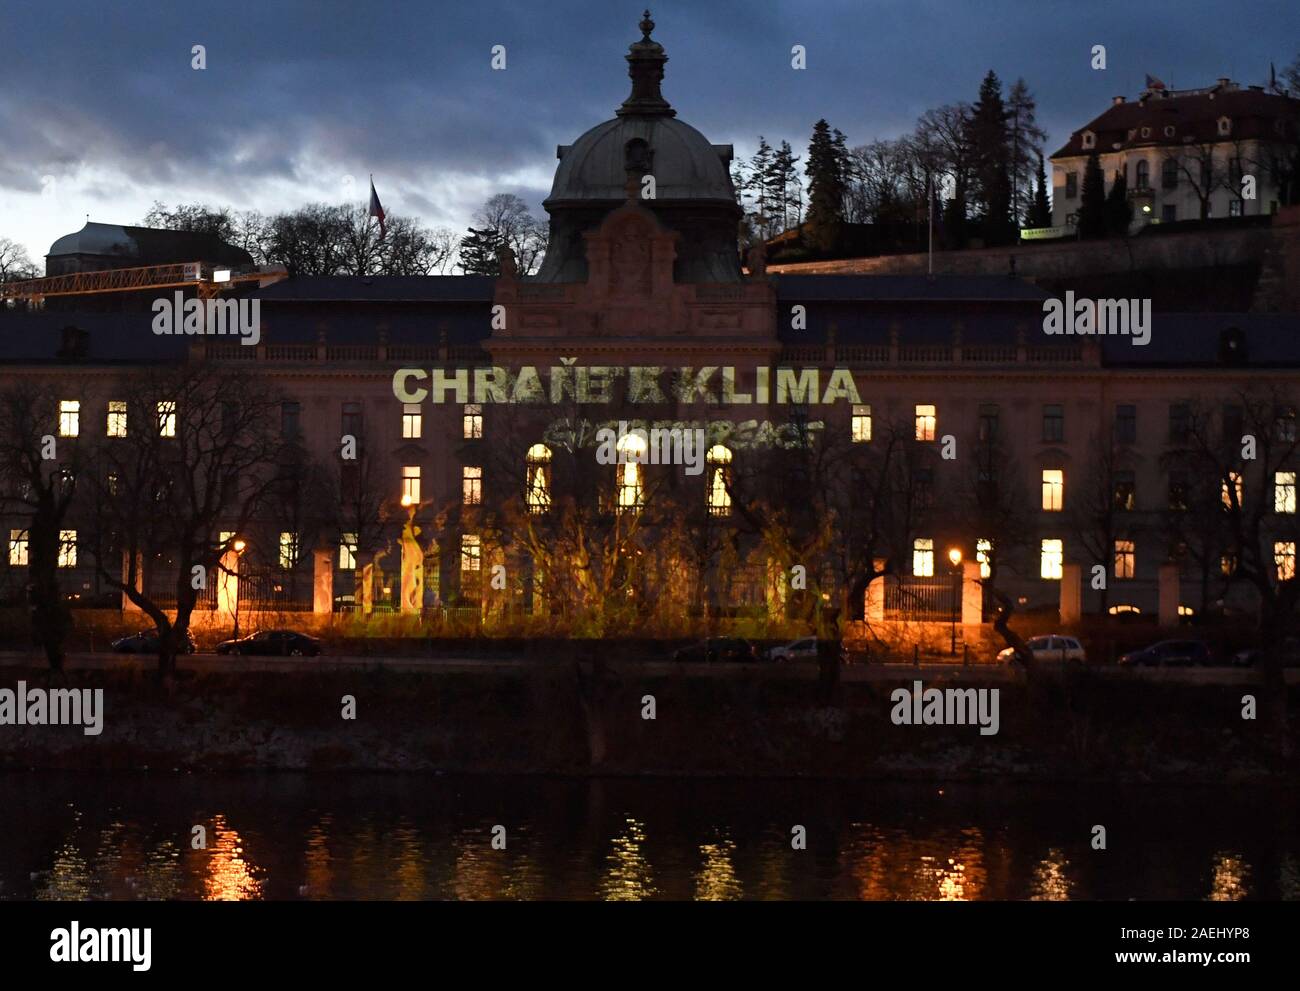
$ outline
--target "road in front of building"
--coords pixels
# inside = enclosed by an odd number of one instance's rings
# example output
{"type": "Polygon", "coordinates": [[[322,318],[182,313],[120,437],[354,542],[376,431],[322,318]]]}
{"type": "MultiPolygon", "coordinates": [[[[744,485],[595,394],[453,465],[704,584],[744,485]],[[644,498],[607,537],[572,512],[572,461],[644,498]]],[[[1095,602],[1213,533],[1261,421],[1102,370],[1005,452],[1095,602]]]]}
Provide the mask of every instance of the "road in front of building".
{"type": "MultiPolygon", "coordinates": [[[[327,654],[317,657],[262,657],[200,653],[179,658],[179,668],[200,673],[382,669],[397,672],[495,672],[523,675],[542,666],[573,662],[569,657],[547,660],[534,657],[438,657],[341,655],[327,654]]],[[[734,678],[803,681],[819,677],[815,662],[774,663],[686,663],[667,660],[628,660],[607,662],[613,671],[656,676],[678,673],[686,677],[724,679],[734,678]]],[[[848,663],[840,669],[843,682],[895,681],[911,676],[925,680],[965,680],[986,683],[1013,682],[1024,678],[1020,669],[1003,664],[920,663],[848,663]]],[[[1262,672],[1248,667],[1138,667],[1099,666],[1091,669],[1104,678],[1192,684],[1248,685],[1262,683],[1262,672]]],[[[155,656],[105,653],[72,653],[66,657],[65,670],[151,670],[157,665],[155,656]]],[[[45,668],[44,655],[34,651],[0,651],[0,668],[45,668]]],[[[1300,667],[1283,672],[1288,683],[1300,683],[1300,667]]],[[[1043,663],[1045,669],[1060,668],[1059,664],[1043,663]]]]}

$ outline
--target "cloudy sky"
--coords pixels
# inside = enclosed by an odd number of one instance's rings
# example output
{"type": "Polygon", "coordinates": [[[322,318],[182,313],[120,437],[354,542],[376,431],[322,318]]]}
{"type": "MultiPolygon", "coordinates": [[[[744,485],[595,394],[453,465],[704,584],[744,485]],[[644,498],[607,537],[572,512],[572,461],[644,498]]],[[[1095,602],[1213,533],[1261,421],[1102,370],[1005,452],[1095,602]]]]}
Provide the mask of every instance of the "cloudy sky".
{"type": "MultiPolygon", "coordinates": [[[[137,223],[153,202],[195,202],[272,212],[314,201],[362,201],[370,172],[389,212],[416,216],[426,224],[463,228],[479,204],[494,192],[517,192],[538,210],[553,177],[555,147],[610,116],[629,91],[624,56],[644,4],[608,0],[329,2],[223,0],[220,4],[0,0],[0,235],[16,239],[39,264],[52,241],[86,221],[137,223]],[[506,71],[491,69],[492,46],[506,46],[506,71]],[[206,70],[191,69],[193,45],[206,46],[206,70]]],[[[1244,84],[1266,82],[1271,60],[1281,69],[1300,52],[1300,5],[1291,0],[1153,0],[1136,6],[1125,0],[661,0],[653,5],[656,33],[670,57],[663,91],[683,119],[747,156],[761,134],[805,150],[812,123],[823,115],[855,144],[904,132],[927,107],[974,98],[981,76],[992,67],[1007,84],[1022,75],[1036,95],[1051,151],[1119,94],[1135,97],[1149,72],[1177,89],[1203,85],[1227,75],[1244,84]],[[807,47],[807,70],[790,69],[793,44],[807,47]],[[1106,45],[1107,69],[1090,69],[1090,49],[1106,45]]]]}

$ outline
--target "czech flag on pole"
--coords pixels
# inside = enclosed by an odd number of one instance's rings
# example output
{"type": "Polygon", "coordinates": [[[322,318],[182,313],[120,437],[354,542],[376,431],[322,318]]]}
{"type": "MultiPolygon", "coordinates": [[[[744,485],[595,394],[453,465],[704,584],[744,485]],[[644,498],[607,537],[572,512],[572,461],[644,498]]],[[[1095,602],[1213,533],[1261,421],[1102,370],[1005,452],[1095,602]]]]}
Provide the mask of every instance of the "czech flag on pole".
{"type": "Polygon", "coordinates": [[[371,176],[370,187],[370,195],[368,215],[378,219],[380,231],[380,239],[382,240],[386,234],[386,228],[385,221],[386,215],[378,197],[373,182],[373,176],[371,176]]]}

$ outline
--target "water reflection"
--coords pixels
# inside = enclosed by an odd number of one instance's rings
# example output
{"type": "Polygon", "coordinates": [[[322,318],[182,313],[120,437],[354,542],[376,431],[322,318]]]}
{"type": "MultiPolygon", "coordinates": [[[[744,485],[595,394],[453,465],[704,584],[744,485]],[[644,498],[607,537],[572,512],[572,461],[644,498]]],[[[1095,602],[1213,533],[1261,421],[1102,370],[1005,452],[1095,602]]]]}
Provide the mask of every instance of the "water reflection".
{"type": "Polygon", "coordinates": [[[207,851],[199,850],[194,852],[203,862],[203,900],[236,901],[261,899],[263,882],[258,876],[259,870],[244,857],[243,840],[236,830],[228,826],[224,817],[219,814],[213,817],[212,827],[209,831],[210,847],[207,851]]]}
{"type": "Polygon", "coordinates": [[[1211,890],[1207,900],[1220,901],[1235,901],[1243,899],[1247,896],[1247,885],[1250,869],[1241,856],[1230,852],[1215,853],[1213,860],[1211,890]]]}
{"type": "Polygon", "coordinates": [[[285,776],[184,782],[40,784],[33,802],[14,801],[34,789],[27,780],[0,775],[0,897],[49,900],[118,899],[441,899],[468,900],[599,899],[613,900],[680,899],[1044,900],[1153,898],[1230,900],[1300,898],[1300,816],[1295,803],[1265,791],[1253,797],[1220,791],[1185,799],[1116,792],[1090,798],[1123,833],[1151,839],[1098,858],[1077,819],[1078,796],[1013,790],[872,788],[764,783],[461,781],[349,778],[347,787],[321,789],[320,778],[285,776]],[[789,829],[792,822],[807,823],[808,848],[792,850],[789,829]],[[208,849],[191,848],[190,828],[207,823],[208,849]],[[492,843],[494,825],[504,823],[504,847],[492,843]]]}
{"type": "Polygon", "coordinates": [[[655,890],[649,865],[643,852],[646,837],[643,824],[628,816],[620,834],[614,837],[601,884],[601,897],[605,900],[641,900],[655,896],[655,890]]]}
{"type": "Polygon", "coordinates": [[[1030,900],[1059,901],[1069,900],[1072,887],[1072,882],[1067,873],[1069,861],[1061,850],[1054,848],[1048,850],[1047,855],[1034,866],[1032,894],[1030,900]]]}
{"type": "Polygon", "coordinates": [[[700,851],[703,863],[695,878],[695,899],[710,901],[734,900],[742,897],[743,887],[736,873],[733,863],[736,847],[732,841],[724,839],[720,842],[701,844],[700,851]]]}

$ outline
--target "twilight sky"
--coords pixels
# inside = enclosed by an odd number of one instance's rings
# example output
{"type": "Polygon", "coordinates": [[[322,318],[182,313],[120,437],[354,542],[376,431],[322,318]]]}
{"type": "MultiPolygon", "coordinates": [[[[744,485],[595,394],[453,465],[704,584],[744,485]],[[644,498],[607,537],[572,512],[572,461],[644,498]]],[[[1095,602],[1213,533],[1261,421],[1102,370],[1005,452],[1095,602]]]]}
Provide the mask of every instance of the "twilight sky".
{"type": "MultiPolygon", "coordinates": [[[[364,201],[370,172],[387,210],[462,230],[488,195],[516,191],[539,212],[553,175],[556,147],[610,116],[629,91],[623,54],[635,38],[643,3],[502,0],[330,2],[225,0],[220,3],[0,0],[0,234],[23,243],[39,266],[52,241],[91,220],[136,224],[155,199],[276,212],[314,201],[364,201]],[[491,48],[506,45],[507,70],[490,69],[491,48]],[[191,69],[191,46],[206,45],[207,69],[191,69]]],[[[1300,5],[1291,0],[1153,0],[1139,5],[1111,0],[658,0],[651,9],[669,58],[663,92],[684,120],[748,157],[760,133],[804,153],[813,122],[823,115],[855,144],[904,133],[927,107],[975,98],[981,76],[992,67],[1006,84],[1023,75],[1037,97],[1050,152],[1119,94],[1135,98],[1148,71],[1174,88],[1192,88],[1228,75],[1243,84],[1267,82],[1270,59],[1281,69],[1300,53],[1300,5]],[[1107,69],[1097,72],[1088,65],[1093,44],[1107,46],[1107,69]],[[790,69],[793,44],[807,47],[808,69],[790,69]]]]}

